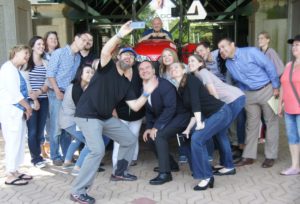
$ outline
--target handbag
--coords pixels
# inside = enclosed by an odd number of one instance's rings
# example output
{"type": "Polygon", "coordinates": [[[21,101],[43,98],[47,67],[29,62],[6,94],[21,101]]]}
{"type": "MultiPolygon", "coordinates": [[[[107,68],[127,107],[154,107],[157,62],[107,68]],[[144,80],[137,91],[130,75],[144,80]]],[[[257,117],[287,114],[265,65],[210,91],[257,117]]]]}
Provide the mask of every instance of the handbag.
{"type": "Polygon", "coordinates": [[[292,65],[289,75],[289,81],[291,85],[293,92],[297,100],[299,105],[300,105],[300,98],[294,85],[292,81],[292,77],[294,66],[294,62],[293,60],[292,65]]]}

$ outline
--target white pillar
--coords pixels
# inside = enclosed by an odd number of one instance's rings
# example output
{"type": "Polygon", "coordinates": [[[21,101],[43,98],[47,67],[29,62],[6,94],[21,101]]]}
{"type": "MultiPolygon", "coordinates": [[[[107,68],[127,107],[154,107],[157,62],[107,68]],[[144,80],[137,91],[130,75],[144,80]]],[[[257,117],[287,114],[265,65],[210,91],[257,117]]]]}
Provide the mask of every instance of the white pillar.
{"type": "Polygon", "coordinates": [[[8,52],[11,47],[17,44],[27,44],[29,39],[32,35],[32,30],[31,11],[30,2],[27,0],[0,0],[0,58],[0,64],[3,64],[8,58],[8,52]]]}

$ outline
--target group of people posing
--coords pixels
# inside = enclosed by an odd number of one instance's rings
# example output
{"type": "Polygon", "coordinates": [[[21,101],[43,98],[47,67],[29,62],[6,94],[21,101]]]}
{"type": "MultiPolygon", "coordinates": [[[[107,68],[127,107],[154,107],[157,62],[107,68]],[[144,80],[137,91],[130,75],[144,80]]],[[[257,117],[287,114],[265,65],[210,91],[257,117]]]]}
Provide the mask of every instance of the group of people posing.
{"type": "Polygon", "coordinates": [[[179,61],[176,51],[166,48],[161,54],[159,70],[150,60],[136,62],[137,53],[131,47],[120,47],[115,57],[116,50],[124,37],[132,32],[130,20],[122,26],[117,34],[103,46],[99,60],[91,51],[93,40],[91,33],[85,32],[76,35],[71,45],[60,49],[56,33],[51,32],[54,41],[35,36],[30,40],[29,46],[19,45],[12,48],[10,54],[10,60],[3,64],[0,71],[0,120],[5,141],[6,169],[7,174],[5,185],[27,185],[32,176],[18,172],[24,153],[26,122],[28,130],[28,143],[33,165],[39,168],[45,167],[45,161],[41,154],[41,146],[44,142],[44,131],[47,118],[49,112],[47,133],[50,141],[50,158],[55,166],[73,167],[72,174],[77,176],[72,185],[70,199],[80,203],[95,203],[95,199],[86,193],[91,186],[105,153],[105,147],[110,139],[114,141],[112,181],[135,181],[137,177],[129,173],[129,166],[137,163],[139,134],[143,118],[147,118],[143,140],[150,146],[157,158],[159,165],[153,169],[159,174],[148,182],[152,185],[160,185],[173,180],[171,171],[179,171],[178,165],[169,150],[169,139],[183,137],[179,148],[188,159],[192,175],[198,182],[193,189],[197,191],[214,187],[214,176],[231,175],[236,174],[235,166],[251,165],[257,157],[257,142],[261,120],[266,124],[265,159],[262,164],[263,169],[272,167],[278,155],[279,116],[285,115],[287,133],[292,159],[291,167],[281,172],[282,175],[295,175],[300,173],[299,161],[300,147],[299,123],[300,105],[300,85],[299,81],[300,55],[300,34],[288,41],[292,46],[292,52],[295,59],[285,67],[276,52],[268,46],[270,38],[267,32],[259,33],[259,42],[260,50],[254,47],[238,48],[230,38],[221,39],[218,44],[218,50],[211,52],[207,42],[200,42],[193,55],[189,56],[187,66],[179,61]],[[242,158],[234,163],[228,131],[235,121],[238,149],[243,151],[242,158]],[[279,109],[277,115],[267,102],[273,97],[279,100],[279,109]],[[211,159],[216,148],[219,153],[219,167],[211,167],[211,159]],[[73,155],[80,145],[84,145],[75,164],[73,162],[73,155]]]}

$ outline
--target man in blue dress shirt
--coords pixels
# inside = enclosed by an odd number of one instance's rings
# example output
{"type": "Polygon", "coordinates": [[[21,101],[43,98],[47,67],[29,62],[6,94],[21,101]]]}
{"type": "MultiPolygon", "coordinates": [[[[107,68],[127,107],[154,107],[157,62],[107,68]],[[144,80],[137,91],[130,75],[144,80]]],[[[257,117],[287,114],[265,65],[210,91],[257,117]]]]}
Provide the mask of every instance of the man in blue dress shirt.
{"type": "Polygon", "coordinates": [[[49,128],[50,144],[50,156],[52,161],[54,165],[59,166],[63,165],[63,159],[60,153],[60,146],[64,157],[71,141],[71,139],[67,135],[60,131],[58,123],[58,115],[64,95],[64,91],[70,84],[72,79],[73,79],[78,68],[79,67],[81,58],[79,52],[85,48],[88,42],[88,37],[86,33],[80,33],[75,36],[73,41],[71,45],[67,45],[63,48],[56,49],[52,54],[48,64],[46,76],[47,77],[49,89],[48,88],[49,110],[49,122],[50,130],[49,128]]]}
{"type": "Polygon", "coordinates": [[[239,87],[246,93],[246,105],[245,107],[247,116],[246,129],[246,145],[243,154],[243,159],[235,165],[239,166],[248,165],[253,163],[257,156],[257,141],[260,129],[260,124],[261,114],[263,114],[263,118],[265,119],[267,128],[267,133],[265,147],[265,159],[261,166],[264,168],[272,167],[277,156],[278,150],[279,128],[278,117],[268,104],[268,101],[272,96],[279,97],[279,79],[274,66],[270,60],[261,52],[256,48],[252,47],[240,48],[236,47],[234,42],[231,39],[225,38],[219,41],[218,46],[221,54],[226,60],[226,65],[228,70],[232,76],[237,82],[239,87]]]}

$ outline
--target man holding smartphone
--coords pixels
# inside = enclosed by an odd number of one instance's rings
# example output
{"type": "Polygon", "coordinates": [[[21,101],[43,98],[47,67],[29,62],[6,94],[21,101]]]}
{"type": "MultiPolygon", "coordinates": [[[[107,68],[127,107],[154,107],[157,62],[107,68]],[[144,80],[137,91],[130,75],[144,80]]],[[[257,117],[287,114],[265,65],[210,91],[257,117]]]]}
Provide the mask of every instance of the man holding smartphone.
{"type": "Polygon", "coordinates": [[[101,50],[100,61],[98,68],[86,89],[81,96],[76,107],[75,118],[75,122],[82,132],[86,141],[86,145],[90,151],[87,155],[83,163],[78,176],[74,181],[72,187],[72,192],[69,198],[76,202],[88,204],[95,204],[95,199],[87,194],[87,190],[91,187],[97,172],[100,163],[105,153],[105,149],[102,134],[118,142],[120,146],[119,149],[116,167],[114,167],[113,172],[111,176],[111,180],[116,181],[132,181],[137,180],[137,177],[128,173],[127,169],[132,159],[134,153],[137,137],[130,131],[126,125],[112,115],[113,110],[123,98],[132,111],[137,111],[143,107],[152,91],[157,87],[158,83],[156,78],[152,78],[147,83],[143,83],[143,95],[137,96],[134,91],[129,80],[124,76],[124,72],[132,67],[135,61],[136,53],[131,49],[122,49],[117,56],[117,62],[112,61],[112,56],[115,49],[121,42],[121,40],[131,32],[132,28],[130,27],[131,21],[129,21],[120,27],[119,32],[108,41],[101,50]]]}

